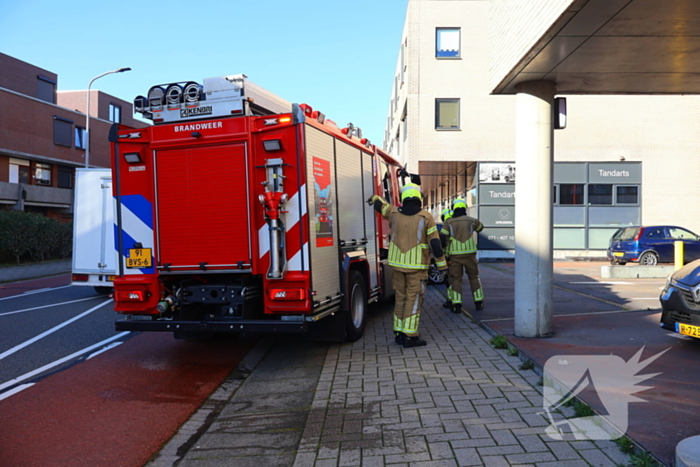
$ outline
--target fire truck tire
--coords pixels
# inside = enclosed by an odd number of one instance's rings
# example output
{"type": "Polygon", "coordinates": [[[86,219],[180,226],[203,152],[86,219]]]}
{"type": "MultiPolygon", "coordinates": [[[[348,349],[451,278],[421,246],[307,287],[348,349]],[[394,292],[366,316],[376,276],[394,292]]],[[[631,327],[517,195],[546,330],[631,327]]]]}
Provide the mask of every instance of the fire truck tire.
{"type": "Polygon", "coordinates": [[[367,310],[367,296],[365,282],[361,274],[357,271],[351,271],[349,281],[349,288],[350,294],[349,307],[345,314],[347,341],[354,342],[361,338],[364,332],[366,322],[367,310]]]}
{"type": "Polygon", "coordinates": [[[100,286],[95,286],[94,289],[98,294],[104,295],[108,295],[112,293],[113,289],[112,287],[100,286]]]}

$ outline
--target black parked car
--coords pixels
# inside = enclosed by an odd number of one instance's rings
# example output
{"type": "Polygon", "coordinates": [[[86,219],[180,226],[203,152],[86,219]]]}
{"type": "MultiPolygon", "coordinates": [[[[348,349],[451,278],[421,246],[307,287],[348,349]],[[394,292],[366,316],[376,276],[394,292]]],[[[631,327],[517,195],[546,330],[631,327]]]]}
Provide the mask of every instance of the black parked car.
{"type": "Polygon", "coordinates": [[[700,338],[700,259],[686,265],[671,275],[668,279],[665,287],[660,297],[662,308],[661,327],[685,335],[700,338]]]}

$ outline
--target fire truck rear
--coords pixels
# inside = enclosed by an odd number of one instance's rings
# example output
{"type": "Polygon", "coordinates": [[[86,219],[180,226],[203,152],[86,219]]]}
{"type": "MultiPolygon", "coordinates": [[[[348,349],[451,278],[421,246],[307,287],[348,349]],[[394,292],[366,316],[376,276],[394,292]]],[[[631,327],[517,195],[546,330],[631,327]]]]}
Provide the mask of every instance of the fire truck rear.
{"type": "Polygon", "coordinates": [[[362,137],[360,130],[350,125],[342,130],[308,105],[293,105],[250,82],[244,74],[204,80],[203,86],[193,82],[153,86],[145,97],[136,97],[134,109],[153,121],[153,127],[135,130],[115,125],[111,133],[118,275],[115,279],[115,310],[122,315],[116,323],[116,330],[175,332],[176,337],[192,337],[213,333],[236,333],[248,331],[299,332],[320,328],[328,340],[359,340],[364,330],[368,303],[392,296],[390,269],[386,264],[388,224],[365,202],[374,193],[397,202],[399,164],[362,137]]]}

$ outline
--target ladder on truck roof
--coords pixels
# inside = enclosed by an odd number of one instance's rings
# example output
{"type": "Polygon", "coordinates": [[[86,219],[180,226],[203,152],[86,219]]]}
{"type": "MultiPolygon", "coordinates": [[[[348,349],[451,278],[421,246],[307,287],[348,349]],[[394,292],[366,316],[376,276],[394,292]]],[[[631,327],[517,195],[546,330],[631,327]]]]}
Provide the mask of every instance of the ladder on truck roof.
{"type": "Polygon", "coordinates": [[[292,112],[292,104],[285,100],[248,80],[245,74],[236,74],[227,76],[204,79],[203,85],[193,82],[181,82],[152,86],[146,96],[137,96],[134,101],[134,110],[156,124],[169,123],[234,116],[251,115],[267,115],[292,112]]]}

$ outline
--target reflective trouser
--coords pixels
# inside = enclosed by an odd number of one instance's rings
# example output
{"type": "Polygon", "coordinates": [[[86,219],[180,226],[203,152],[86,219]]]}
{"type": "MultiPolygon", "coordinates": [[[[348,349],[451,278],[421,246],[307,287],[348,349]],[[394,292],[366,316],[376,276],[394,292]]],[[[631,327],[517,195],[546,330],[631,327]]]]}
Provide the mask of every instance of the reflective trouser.
{"type": "Polygon", "coordinates": [[[455,304],[462,304],[462,279],[465,271],[469,279],[469,282],[474,302],[483,301],[484,299],[483,291],[479,277],[479,271],[476,253],[471,253],[460,255],[451,255],[449,267],[450,283],[448,290],[448,298],[455,304]]]}
{"type": "Polygon", "coordinates": [[[423,298],[426,288],[427,272],[423,270],[407,273],[394,270],[392,283],[395,291],[395,310],[393,320],[393,327],[394,331],[401,332],[408,336],[417,336],[421,309],[423,298]]]}

